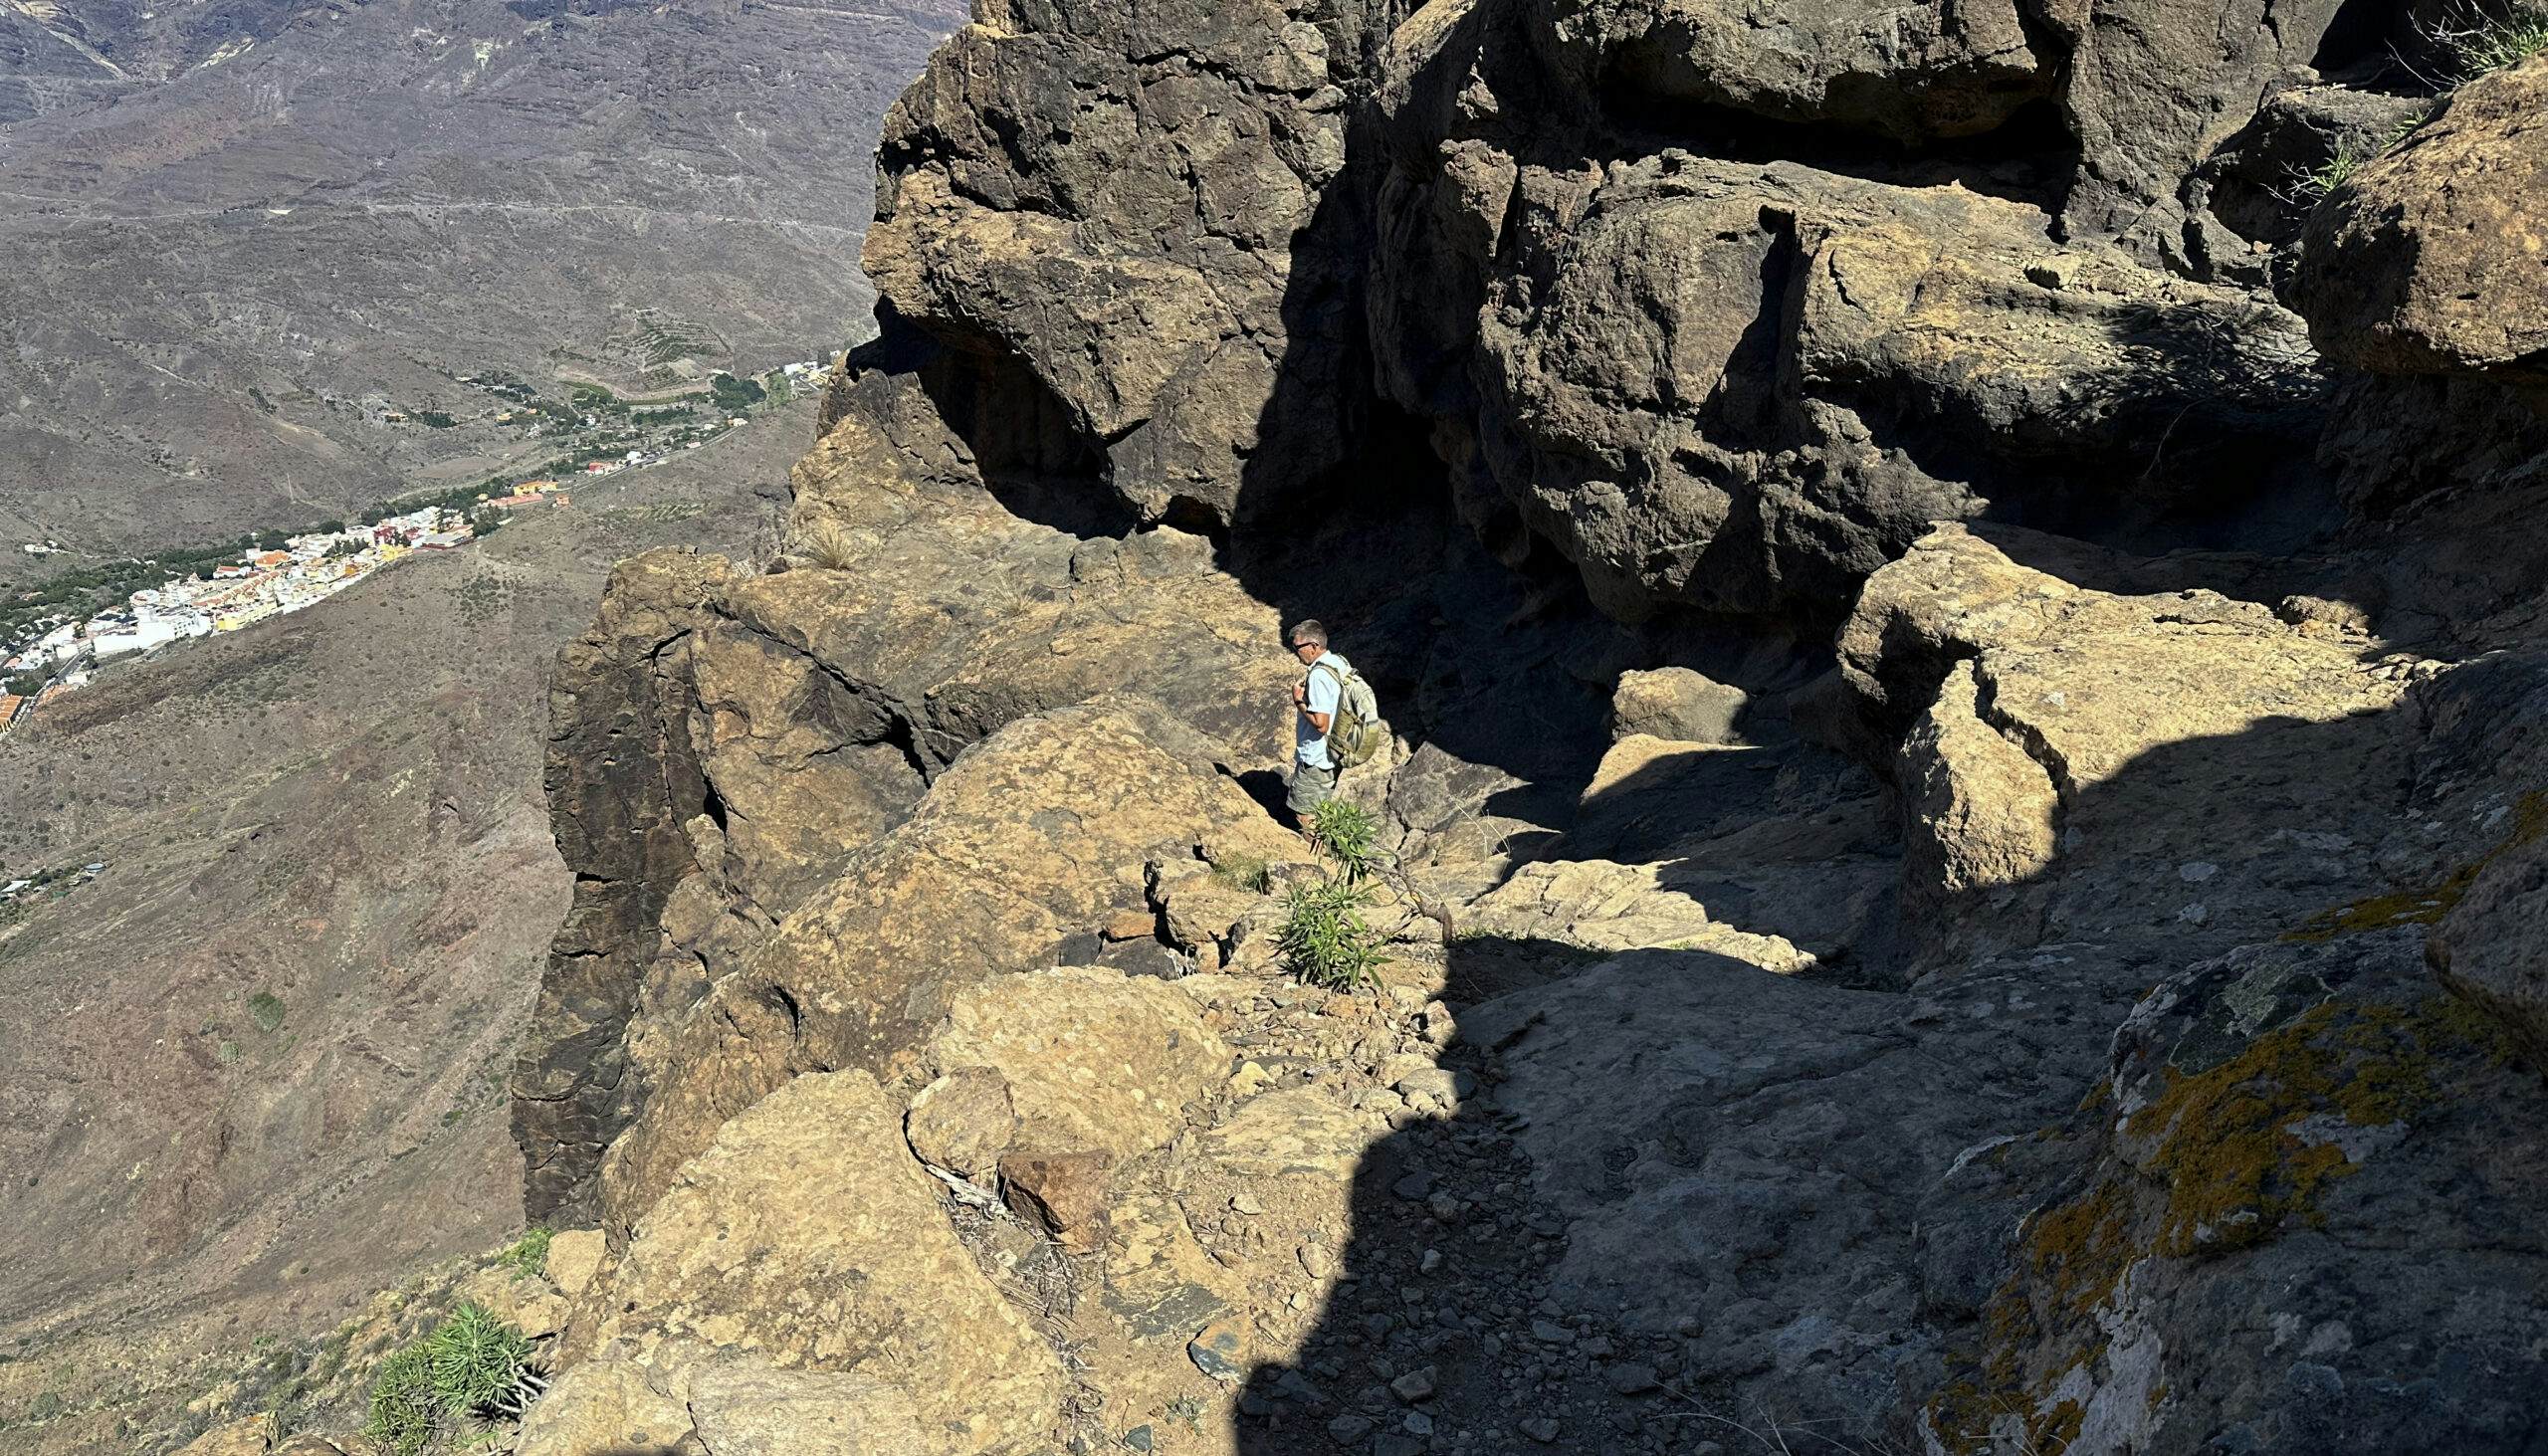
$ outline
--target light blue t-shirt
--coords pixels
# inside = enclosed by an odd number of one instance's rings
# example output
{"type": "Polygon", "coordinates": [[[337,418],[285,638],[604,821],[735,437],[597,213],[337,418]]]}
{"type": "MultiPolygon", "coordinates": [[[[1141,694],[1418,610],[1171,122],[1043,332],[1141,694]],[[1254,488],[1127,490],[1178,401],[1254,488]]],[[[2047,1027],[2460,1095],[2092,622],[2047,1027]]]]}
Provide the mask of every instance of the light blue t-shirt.
{"type": "MultiPolygon", "coordinates": [[[[1353,672],[1348,660],[1330,650],[1312,661],[1307,678],[1307,707],[1310,712],[1328,716],[1331,721],[1341,703],[1343,675],[1353,672]]],[[[1296,758],[1301,765],[1323,768],[1331,766],[1327,735],[1315,728],[1307,717],[1296,713],[1296,758]]]]}

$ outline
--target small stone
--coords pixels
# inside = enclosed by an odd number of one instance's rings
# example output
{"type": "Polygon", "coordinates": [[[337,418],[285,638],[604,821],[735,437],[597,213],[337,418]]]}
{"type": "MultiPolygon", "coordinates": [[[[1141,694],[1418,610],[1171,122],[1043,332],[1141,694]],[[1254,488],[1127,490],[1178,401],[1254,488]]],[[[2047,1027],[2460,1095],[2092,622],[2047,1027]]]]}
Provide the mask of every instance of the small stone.
{"type": "Polygon", "coordinates": [[[1577,1341],[1574,1333],[1546,1319],[1534,1319],[1530,1328],[1533,1338],[1544,1345],[1571,1346],[1577,1341]]]}
{"type": "Polygon", "coordinates": [[[1011,1089],[1001,1073],[986,1067],[964,1067],[935,1081],[913,1099],[905,1119],[906,1137],[915,1154],[924,1162],[975,1182],[989,1182],[997,1160],[1007,1148],[1016,1127],[1011,1089]]]}
{"type": "Polygon", "coordinates": [[[1259,1063],[1253,1060],[1246,1060],[1232,1075],[1229,1081],[1229,1089],[1235,1097],[1245,1098],[1265,1089],[1273,1080],[1271,1074],[1259,1063]]]}
{"type": "Polygon", "coordinates": [[[1466,1208],[1465,1202],[1444,1189],[1436,1192],[1426,1201],[1427,1209],[1435,1220],[1446,1223],[1456,1221],[1466,1208]]]}
{"type": "Polygon", "coordinates": [[[1429,1274],[1436,1272],[1444,1262],[1443,1256],[1438,1249],[1428,1248],[1422,1252],[1419,1263],[1419,1272],[1429,1274]]]}
{"type": "Polygon", "coordinates": [[[1251,1192],[1241,1191],[1230,1199],[1229,1206],[1233,1211],[1243,1215],[1252,1216],[1262,1215],[1265,1210],[1261,1202],[1251,1192]]]}
{"type": "Polygon", "coordinates": [[[1560,1423],[1554,1419],[1546,1417],[1525,1418],[1516,1425],[1523,1435],[1540,1444],[1554,1444],[1561,1432],[1560,1423]]]}
{"type": "Polygon", "coordinates": [[[1625,1395],[1644,1393],[1659,1388],[1659,1379],[1654,1366],[1640,1361],[1624,1361],[1607,1366],[1603,1373],[1604,1381],[1614,1393],[1625,1395]]]}
{"type": "Polygon", "coordinates": [[[1012,1211],[1041,1227],[1065,1248],[1083,1252],[1097,1246],[1103,1222],[1111,1160],[1103,1153],[1087,1151],[1049,1154],[1006,1154],[998,1160],[1002,1196],[1012,1211]]]}
{"type": "Polygon", "coordinates": [[[1342,1445],[1355,1445],[1371,1435],[1376,1423],[1361,1414],[1346,1413],[1328,1422],[1326,1429],[1333,1440],[1342,1445]]]}
{"type": "Polygon", "coordinates": [[[1312,1279],[1324,1279],[1333,1267],[1332,1256],[1323,1245],[1306,1242],[1297,1247],[1296,1258],[1303,1269],[1312,1279]]]}
{"type": "Polygon", "coordinates": [[[1432,1371],[1428,1368],[1420,1368],[1400,1375],[1390,1382],[1390,1388],[1401,1400],[1412,1403],[1430,1398],[1436,1392],[1432,1371]]]}
{"type": "Polygon", "coordinates": [[[1392,1192],[1401,1199],[1419,1202],[1424,1200],[1433,1192],[1434,1178],[1430,1172],[1419,1169],[1401,1176],[1392,1185],[1392,1192]]]}
{"type": "Polygon", "coordinates": [[[1147,1453],[1155,1450],[1155,1438],[1151,1426],[1145,1425],[1133,1429],[1125,1434],[1123,1444],[1130,1449],[1147,1453]]]}
{"type": "Polygon", "coordinates": [[[1118,942],[1154,938],[1158,933],[1157,917],[1154,912],[1126,910],[1118,913],[1109,919],[1101,929],[1100,934],[1102,939],[1118,942]]]}
{"type": "Polygon", "coordinates": [[[1234,1322],[1222,1321],[1207,1327],[1195,1335],[1187,1347],[1189,1356],[1198,1369],[1213,1379],[1234,1383],[1244,1378],[1246,1371],[1247,1341],[1243,1329],[1234,1322]]]}
{"type": "Polygon", "coordinates": [[[1401,1423],[1403,1429],[1410,1435],[1420,1438],[1430,1436],[1435,1425],[1431,1416],[1421,1411],[1408,1411],[1401,1423]]]}

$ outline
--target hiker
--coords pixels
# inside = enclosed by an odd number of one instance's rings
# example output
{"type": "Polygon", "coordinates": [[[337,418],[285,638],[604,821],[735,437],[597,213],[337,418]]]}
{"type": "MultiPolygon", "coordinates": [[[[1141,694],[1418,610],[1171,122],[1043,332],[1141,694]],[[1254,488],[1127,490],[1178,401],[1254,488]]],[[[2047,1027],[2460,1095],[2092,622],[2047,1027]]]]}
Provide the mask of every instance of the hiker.
{"type": "Polygon", "coordinates": [[[1293,686],[1292,697],[1296,712],[1296,759],[1285,803],[1297,823],[1305,825],[1318,806],[1334,795],[1343,766],[1330,751],[1330,734],[1352,668],[1345,658],[1329,650],[1328,632],[1322,623],[1313,619],[1297,624],[1287,637],[1294,654],[1307,670],[1304,681],[1293,686]]]}

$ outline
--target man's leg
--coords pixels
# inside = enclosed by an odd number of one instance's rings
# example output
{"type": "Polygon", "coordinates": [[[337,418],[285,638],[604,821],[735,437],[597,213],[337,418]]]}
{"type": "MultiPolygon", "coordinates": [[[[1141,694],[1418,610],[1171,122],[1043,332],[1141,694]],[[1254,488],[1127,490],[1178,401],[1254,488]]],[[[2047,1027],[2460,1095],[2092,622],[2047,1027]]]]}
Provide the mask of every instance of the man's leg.
{"type": "Polygon", "coordinates": [[[1294,818],[1296,826],[1305,826],[1319,805],[1332,797],[1339,778],[1339,770],[1333,766],[1321,767],[1296,762],[1288,787],[1286,806],[1294,818]]]}

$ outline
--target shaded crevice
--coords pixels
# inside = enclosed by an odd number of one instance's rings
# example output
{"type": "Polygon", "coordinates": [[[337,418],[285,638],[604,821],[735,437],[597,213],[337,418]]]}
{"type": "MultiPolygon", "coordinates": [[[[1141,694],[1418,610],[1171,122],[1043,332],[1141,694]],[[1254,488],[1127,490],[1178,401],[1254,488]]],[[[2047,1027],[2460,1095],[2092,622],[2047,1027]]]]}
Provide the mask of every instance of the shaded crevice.
{"type": "Polygon", "coordinates": [[[2082,151],[2056,104],[2042,98],[2023,103],[1997,126],[1974,135],[1929,141],[1915,147],[1877,134],[1829,122],[1781,120],[1737,107],[1671,96],[1635,84],[1620,62],[1612,63],[1597,94],[1612,155],[1636,159],[1676,147],[1721,160],[1763,165],[1785,161],[1872,183],[1908,187],[1957,186],[2059,216],[2081,164],[2082,151]]]}
{"type": "Polygon", "coordinates": [[[1113,490],[1110,463],[1075,411],[1044,384],[1024,360],[990,342],[944,346],[916,375],[946,424],[970,450],[986,490],[1013,516],[1085,538],[1126,536],[1142,524],[1136,512],[1113,490]]]}

